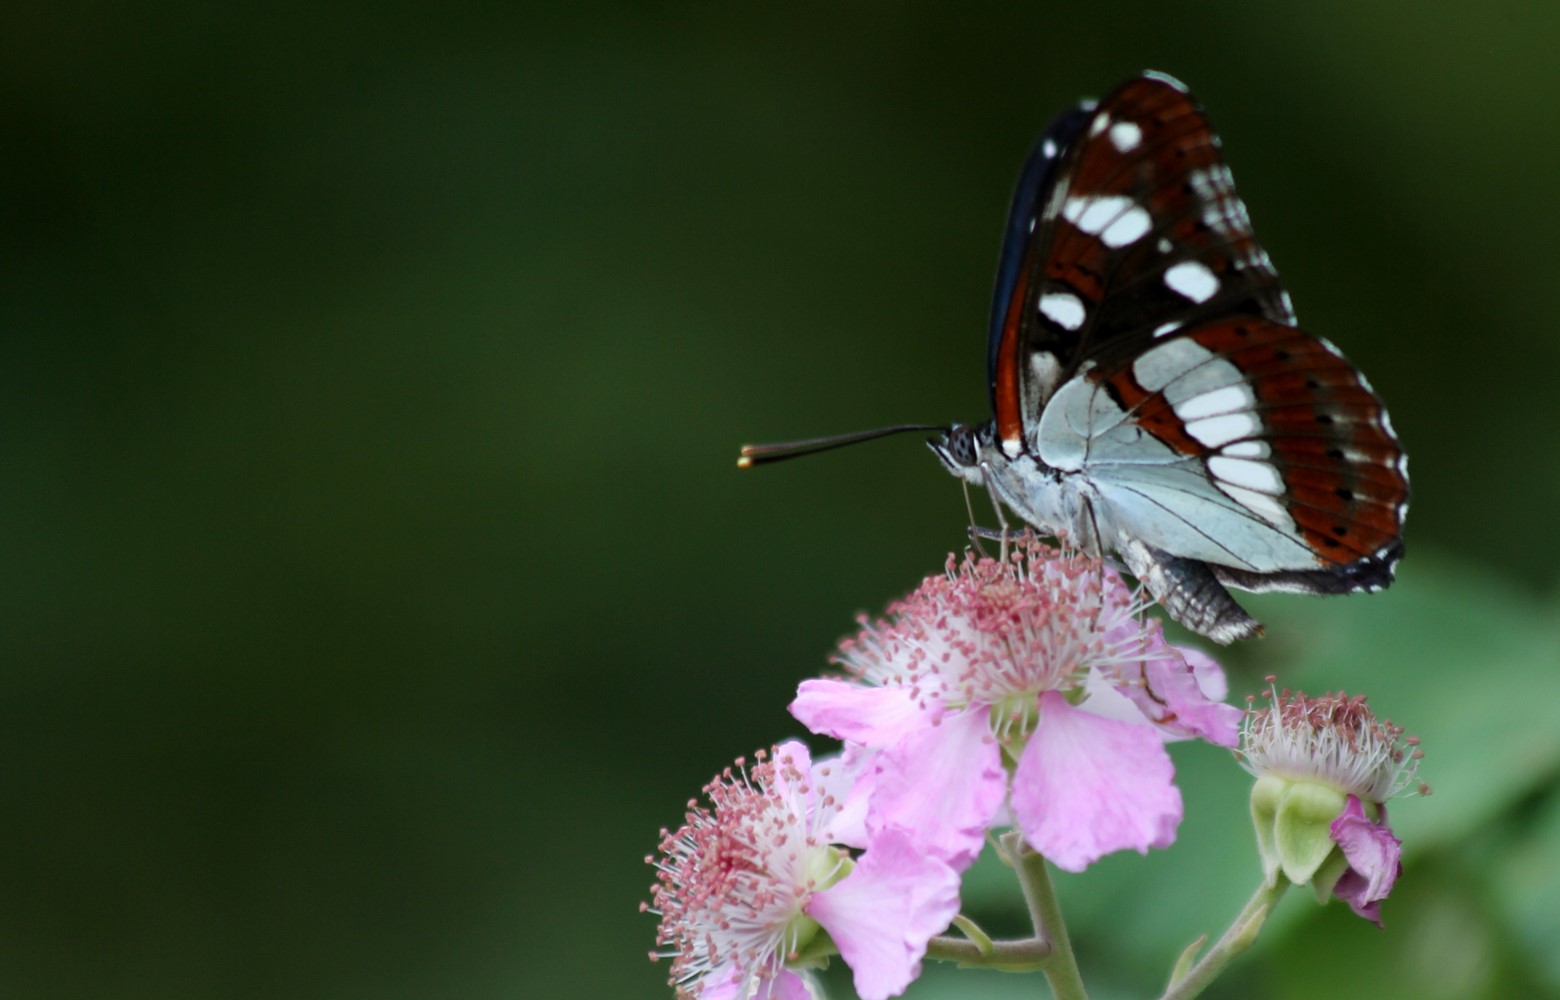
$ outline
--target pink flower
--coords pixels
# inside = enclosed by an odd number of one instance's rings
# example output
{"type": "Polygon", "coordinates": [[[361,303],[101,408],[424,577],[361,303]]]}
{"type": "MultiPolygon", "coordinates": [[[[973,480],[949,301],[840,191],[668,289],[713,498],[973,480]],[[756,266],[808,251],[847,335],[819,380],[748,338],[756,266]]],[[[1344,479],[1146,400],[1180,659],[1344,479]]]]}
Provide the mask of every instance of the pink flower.
{"type": "Polygon", "coordinates": [[[1413,784],[1421,754],[1415,738],[1403,738],[1403,729],[1376,717],[1362,696],[1332,695],[1310,698],[1300,692],[1276,691],[1269,677],[1269,706],[1248,711],[1236,757],[1258,779],[1252,790],[1252,812],[1265,873],[1271,881],[1281,874],[1294,884],[1310,884],[1323,902],[1332,895],[1345,901],[1355,913],[1380,925],[1380,903],[1388,897],[1401,870],[1401,843],[1388,826],[1385,802],[1413,784]]]}
{"type": "Polygon", "coordinates": [[[805,972],[837,951],[852,969],[857,993],[865,1000],[898,996],[917,975],[930,938],[946,928],[958,911],[958,875],[944,862],[919,852],[909,838],[896,832],[877,839],[856,859],[837,844],[861,839],[860,816],[853,816],[833,789],[854,779],[848,764],[812,763],[804,745],[790,741],[748,768],[741,759],[705,787],[709,807],[690,801],[683,826],[675,832],[663,831],[659,857],[647,859],[659,869],[649,908],[661,916],[657,944],[668,950],[651,956],[671,958],[670,982],[684,995],[706,1000],[807,1000],[814,995],[805,972]]]}
{"type": "Polygon", "coordinates": [[[1029,537],[1008,561],[950,557],[946,574],[929,578],[914,593],[842,644],[836,659],[852,677],[804,681],[790,711],[811,729],[868,749],[871,760],[853,794],[866,798],[869,836],[899,828],[961,870],[977,857],[987,829],[1001,820],[1004,805],[1030,845],[1065,870],[1078,871],[1107,853],[1171,844],[1183,810],[1164,740],[1192,735],[1233,747],[1241,712],[1209,698],[1209,687],[1222,696],[1223,675],[1208,657],[1170,647],[1116,573],[1095,560],[1058,553],[1029,537]]]}

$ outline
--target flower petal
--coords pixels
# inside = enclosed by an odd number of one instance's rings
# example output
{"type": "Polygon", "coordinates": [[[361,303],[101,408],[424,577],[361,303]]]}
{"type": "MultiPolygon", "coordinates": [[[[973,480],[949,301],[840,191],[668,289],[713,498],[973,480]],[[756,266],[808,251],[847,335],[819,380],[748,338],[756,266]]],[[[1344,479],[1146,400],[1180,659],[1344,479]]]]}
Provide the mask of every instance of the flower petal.
{"type": "Polygon", "coordinates": [[[691,994],[702,1000],[733,1000],[739,995],[739,991],[743,985],[739,970],[730,964],[712,970],[691,986],[691,994]]]}
{"type": "Polygon", "coordinates": [[[812,804],[815,795],[812,777],[812,763],[809,748],[798,740],[790,740],[775,746],[772,754],[775,765],[770,789],[789,805],[790,810],[795,816],[808,817],[812,812],[812,804]]]}
{"type": "Polygon", "coordinates": [[[871,769],[874,753],[856,744],[847,744],[840,755],[820,759],[814,766],[815,785],[819,794],[819,819],[822,841],[863,849],[868,843],[866,824],[869,784],[861,780],[871,769]]]}
{"type": "Polygon", "coordinates": [[[783,968],[775,978],[760,980],[753,986],[751,996],[747,991],[749,987],[738,969],[728,967],[714,971],[700,981],[700,985],[693,987],[692,995],[701,1000],[816,1000],[816,996],[803,976],[783,968]]]}
{"type": "Polygon", "coordinates": [[[1149,725],[1106,719],[1072,707],[1059,692],[1042,693],[1039,723],[1021,756],[1014,778],[1010,807],[1028,843],[1063,870],[1079,872],[1103,855],[1129,847],[1145,854],[1148,848],[1171,845],[1182,814],[1182,800],[1173,782],[1174,770],[1159,733],[1149,725]]]}
{"type": "MultiPolygon", "coordinates": [[[[1097,670],[1089,673],[1085,680],[1084,687],[1087,696],[1079,703],[1080,707],[1094,715],[1135,724],[1143,724],[1144,714],[1130,698],[1117,687],[1119,679],[1112,670],[1109,675],[1097,670]]],[[[1168,733],[1164,733],[1165,738],[1174,738],[1168,733]]]]}
{"type": "Polygon", "coordinates": [[[1331,834],[1349,863],[1349,871],[1342,876],[1334,888],[1335,895],[1347,903],[1355,913],[1380,925],[1379,903],[1389,895],[1401,870],[1401,841],[1395,837],[1385,822],[1376,823],[1367,816],[1358,797],[1350,794],[1343,813],[1332,823],[1331,834]]]}
{"type": "Polygon", "coordinates": [[[1122,664],[1118,669],[1117,688],[1136,704],[1145,717],[1178,736],[1196,736],[1218,745],[1232,747],[1237,745],[1243,710],[1210,698],[1203,682],[1216,689],[1222,684],[1222,673],[1211,659],[1196,651],[1167,646],[1161,643],[1147,651],[1144,659],[1122,664]]]}
{"type": "Polygon", "coordinates": [[[789,970],[783,970],[775,978],[767,981],[761,985],[753,1000],[816,1000],[817,995],[810,987],[805,977],[789,970]]]}
{"type": "Polygon", "coordinates": [[[1228,679],[1220,665],[1210,656],[1201,650],[1192,647],[1172,646],[1185,660],[1192,669],[1193,674],[1202,693],[1208,699],[1214,701],[1223,701],[1228,697],[1229,691],[1228,679]]]}
{"type": "Polygon", "coordinates": [[[805,909],[828,933],[853,971],[856,990],[862,1000],[879,1000],[898,995],[918,976],[929,939],[947,928],[959,910],[959,876],[949,865],[927,854],[903,831],[894,829],[878,835],[847,878],[812,897],[805,909]]]}
{"type": "Polygon", "coordinates": [[[975,861],[984,844],[985,833],[1005,797],[1007,781],[1001,762],[1000,750],[990,734],[986,710],[978,708],[942,718],[938,725],[926,727],[876,755],[874,775],[862,779],[871,787],[866,829],[874,840],[886,830],[896,827],[909,833],[920,847],[961,871],[975,861]]]}
{"type": "Polygon", "coordinates": [[[926,708],[915,692],[904,687],[870,687],[857,683],[833,679],[810,679],[799,684],[797,697],[788,708],[791,714],[814,732],[872,747],[880,747],[896,742],[910,732],[928,724],[926,708]]]}

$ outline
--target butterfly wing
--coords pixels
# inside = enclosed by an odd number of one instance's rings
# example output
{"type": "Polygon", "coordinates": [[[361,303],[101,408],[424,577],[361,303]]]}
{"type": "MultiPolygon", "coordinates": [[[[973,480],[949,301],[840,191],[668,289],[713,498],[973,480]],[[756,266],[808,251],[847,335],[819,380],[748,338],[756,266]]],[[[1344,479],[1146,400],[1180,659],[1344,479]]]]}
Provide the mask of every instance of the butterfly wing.
{"type": "Polygon", "coordinates": [[[1330,344],[1288,325],[1255,318],[1239,317],[1214,321],[1164,337],[1124,367],[1095,367],[1065,383],[1046,407],[1038,434],[1039,456],[1049,467],[1086,474],[1110,512],[1112,526],[1160,550],[1217,566],[1219,578],[1244,588],[1341,592],[1385,586],[1401,553],[1401,527],[1407,500],[1406,462],[1383,407],[1364,379],[1330,344]]]}
{"type": "Polygon", "coordinates": [[[1096,105],[1065,114],[1039,142],[1014,201],[993,310],[989,362],[997,439],[1006,455],[1033,454],[1053,468],[1085,475],[1096,495],[1109,547],[1137,546],[1166,560],[1205,564],[1219,581],[1244,588],[1339,592],[1385,586],[1399,555],[1408,493],[1405,459],[1381,403],[1364,379],[1329,343],[1297,329],[1289,298],[1255,236],[1207,117],[1182,86],[1166,77],[1150,74],[1131,80],[1096,105]]]}

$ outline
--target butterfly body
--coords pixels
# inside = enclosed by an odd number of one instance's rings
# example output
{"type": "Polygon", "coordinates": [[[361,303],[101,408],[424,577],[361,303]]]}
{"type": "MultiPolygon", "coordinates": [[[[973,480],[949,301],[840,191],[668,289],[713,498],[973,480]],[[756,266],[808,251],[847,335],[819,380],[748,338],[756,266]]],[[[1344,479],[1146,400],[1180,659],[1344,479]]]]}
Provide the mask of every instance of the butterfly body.
{"type": "Polygon", "coordinates": [[[1381,402],[1364,378],[1329,342],[1298,329],[1288,295],[1255,237],[1207,117],[1179,83],[1152,72],[1129,81],[1102,101],[1067,112],[1036,142],[1013,199],[993,302],[987,359],[994,418],[978,426],[955,426],[929,443],[949,471],[988,490],[1026,522],[1095,554],[1114,553],[1178,621],[1223,643],[1261,630],[1225,588],[1325,593],[1380,589],[1392,581],[1408,499],[1406,460],[1381,402]]]}

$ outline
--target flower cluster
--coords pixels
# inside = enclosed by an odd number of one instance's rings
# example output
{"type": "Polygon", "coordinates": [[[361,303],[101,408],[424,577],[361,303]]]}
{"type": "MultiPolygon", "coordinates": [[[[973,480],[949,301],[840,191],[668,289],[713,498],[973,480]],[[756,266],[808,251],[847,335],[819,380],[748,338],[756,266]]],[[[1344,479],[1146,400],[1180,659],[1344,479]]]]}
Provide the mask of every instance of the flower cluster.
{"type": "MultiPolygon", "coordinates": [[[[1167,847],[1174,841],[1183,813],[1167,742],[1192,737],[1230,748],[1256,779],[1251,800],[1266,887],[1273,899],[1288,884],[1310,884],[1323,901],[1336,895],[1373,922],[1400,869],[1400,844],[1387,824],[1385,802],[1412,784],[1420,754],[1401,729],[1376,718],[1360,697],[1269,691],[1269,705],[1243,711],[1226,703],[1225,675],[1209,656],[1168,643],[1141,596],[1100,560],[1055,550],[1026,535],[1002,560],[964,554],[841,643],[833,661],[844,675],[803,681],[789,709],[810,731],[844,742],[842,754],[816,761],[800,742],[786,742],[720,773],[687,808],[682,827],[662,833],[649,905],[660,918],[656,957],[670,960],[670,980],[681,996],[703,1000],[808,1000],[816,995],[811,973],[837,954],[849,965],[862,1000],[896,997],[914,980],[935,939],[958,917],[960,873],[972,864],[994,828],[1010,827],[1003,851],[1011,862],[1027,848],[1061,870],[1078,872],[1111,852],[1167,847]]],[[[971,940],[940,939],[937,955],[969,960],[981,932],[960,920],[971,940]]],[[[1186,977],[1189,983],[1235,953],[1221,944],[1186,977]]],[[[1035,946],[1049,950],[1054,939],[1037,925],[1035,946]]],[[[1241,918],[1253,934],[1262,917],[1241,918]]],[[[1031,950],[1028,968],[1047,959],[1031,950]]]]}

